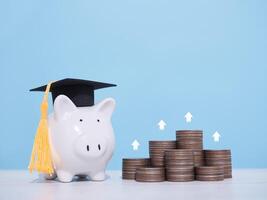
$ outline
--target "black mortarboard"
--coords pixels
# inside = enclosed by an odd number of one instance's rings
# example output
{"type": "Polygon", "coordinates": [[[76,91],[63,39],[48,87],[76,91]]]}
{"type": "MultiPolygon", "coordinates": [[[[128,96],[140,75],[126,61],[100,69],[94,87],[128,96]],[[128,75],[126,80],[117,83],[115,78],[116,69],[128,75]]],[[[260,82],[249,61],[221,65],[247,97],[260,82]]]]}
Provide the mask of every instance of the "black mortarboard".
{"type": "MultiPolygon", "coordinates": [[[[94,105],[94,90],[110,87],[116,86],[117,85],[113,84],[99,82],[87,80],[75,79],[67,78],[57,81],[53,82],[51,86],[50,91],[52,94],[53,102],[54,102],[57,96],[62,94],[65,95],[71,99],[72,101],[77,107],[90,106],[94,105]]],[[[43,93],[46,89],[47,85],[43,85],[45,86],[38,87],[30,90],[31,91],[43,91],[43,93]]]]}

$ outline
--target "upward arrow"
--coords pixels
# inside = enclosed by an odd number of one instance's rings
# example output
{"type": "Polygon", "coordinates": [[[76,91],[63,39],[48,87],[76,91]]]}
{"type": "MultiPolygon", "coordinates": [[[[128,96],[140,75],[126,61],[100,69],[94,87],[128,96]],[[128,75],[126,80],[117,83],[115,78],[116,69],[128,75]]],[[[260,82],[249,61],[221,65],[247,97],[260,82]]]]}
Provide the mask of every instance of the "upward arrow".
{"type": "Polygon", "coordinates": [[[138,149],[140,145],[140,143],[135,139],[132,143],[131,145],[133,146],[133,150],[135,151],[138,150],[138,149]]]}
{"type": "Polygon", "coordinates": [[[219,132],[216,131],[212,136],[215,142],[219,142],[221,135],[220,136],[219,132]]]}
{"type": "Polygon", "coordinates": [[[160,120],[158,124],[160,130],[164,130],[166,125],[166,123],[162,120],[160,120]]]}
{"type": "Polygon", "coordinates": [[[186,120],[187,123],[190,123],[191,122],[193,117],[191,113],[189,112],[187,112],[185,116],[184,116],[186,120]]]}

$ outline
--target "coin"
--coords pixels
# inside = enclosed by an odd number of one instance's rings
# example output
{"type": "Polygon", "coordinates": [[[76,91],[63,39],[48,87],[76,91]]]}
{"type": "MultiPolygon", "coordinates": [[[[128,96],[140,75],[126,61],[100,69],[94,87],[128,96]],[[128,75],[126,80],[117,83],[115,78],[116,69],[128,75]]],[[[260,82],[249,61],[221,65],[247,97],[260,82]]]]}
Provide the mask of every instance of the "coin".
{"type": "Polygon", "coordinates": [[[169,150],[165,151],[165,157],[166,177],[167,181],[174,181],[179,182],[190,181],[194,180],[194,162],[193,151],[190,149],[176,149],[174,150],[169,150]]]}
{"type": "Polygon", "coordinates": [[[180,149],[203,149],[203,131],[201,130],[178,130],[177,132],[176,130],[176,134],[177,148],[180,149]]]}
{"type": "Polygon", "coordinates": [[[190,166],[181,166],[177,167],[168,167],[166,168],[166,172],[174,173],[185,174],[193,174],[194,172],[194,167],[190,166]]]}
{"type": "Polygon", "coordinates": [[[155,167],[159,167],[164,166],[164,154],[166,150],[172,149],[176,149],[176,141],[149,141],[149,153],[151,160],[151,165],[155,167]]]}
{"type": "Polygon", "coordinates": [[[182,182],[193,181],[194,179],[194,175],[175,175],[167,174],[166,177],[167,181],[176,182],[182,182]]]}
{"type": "Polygon", "coordinates": [[[167,155],[192,155],[193,153],[193,151],[192,150],[184,149],[169,149],[171,150],[166,150],[165,153],[167,155]]]}
{"type": "Polygon", "coordinates": [[[178,144],[177,147],[181,149],[203,149],[203,145],[201,144],[197,145],[185,144],[187,145],[183,144],[178,144]]]}
{"type": "Polygon", "coordinates": [[[223,150],[204,150],[205,164],[205,165],[212,166],[220,166],[224,167],[224,178],[231,178],[232,176],[232,167],[231,160],[232,162],[231,155],[231,151],[230,149],[227,149],[223,150]]]}
{"type": "Polygon", "coordinates": [[[223,175],[224,173],[224,167],[222,166],[202,166],[198,167],[195,167],[195,171],[197,175],[216,175],[218,174],[223,175]]]}
{"type": "Polygon", "coordinates": [[[167,181],[175,181],[180,182],[189,181],[193,181],[194,179],[194,167],[190,166],[186,167],[187,166],[181,166],[177,167],[171,166],[166,168],[166,177],[167,181]]]}
{"type": "Polygon", "coordinates": [[[137,168],[136,171],[135,180],[141,182],[160,182],[165,180],[165,170],[164,168],[154,167],[144,167],[140,168],[137,168]]]}
{"type": "Polygon", "coordinates": [[[185,136],[196,137],[202,137],[203,135],[203,131],[201,130],[177,130],[176,133],[177,136],[182,136],[187,137],[185,136]]]}
{"type": "Polygon", "coordinates": [[[122,163],[122,178],[125,179],[135,179],[135,177],[136,169],[141,167],[145,167],[150,165],[150,159],[148,158],[123,158],[122,163]]]}
{"type": "Polygon", "coordinates": [[[216,156],[221,155],[231,155],[231,150],[227,149],[225,150],[204,150],[205,155],[211,155],[212,156],[213,155],[215,156],[218,155],[216,156]]]}
{"type": "Polygon", "coordinates": [[[170,140],[167,140],[163,141],[149,141],[149,146],[171,146],[169,145],[174,146],[176,145],[176,141],[170,140]]]}
{"type": "Polygon", "coordinates": [[[196,175],[196,180],[203,181],[220,181],[224,180],[224,175],[196,175]]]}

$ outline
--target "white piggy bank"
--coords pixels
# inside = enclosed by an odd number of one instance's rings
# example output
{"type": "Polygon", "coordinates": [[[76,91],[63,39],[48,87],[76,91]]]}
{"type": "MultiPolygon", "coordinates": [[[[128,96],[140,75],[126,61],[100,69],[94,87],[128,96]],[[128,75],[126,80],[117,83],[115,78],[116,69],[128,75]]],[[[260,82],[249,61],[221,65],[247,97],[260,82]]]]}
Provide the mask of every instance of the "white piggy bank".
{"type": "Polygon", "coordinates": [[[59,95],[54,102],[54,113],[50,114],[48,119],[49,133],[49,137],[52,157],[55,174],[49,178],[54,178],[57,176],[61,182],[70,182],[75,175],[82,176],[88,176],[91,180],[98,181],[104,180],[106,176],[105,171],[108,162],[111,158],[114,150],[115,142],[113,130],[111,123],[111,116],[115,107],[115,100],[111,98],[104,99],[104,100],[93,106],[87,107],[76,107],[74,103],[65,95],[59,95]]]}

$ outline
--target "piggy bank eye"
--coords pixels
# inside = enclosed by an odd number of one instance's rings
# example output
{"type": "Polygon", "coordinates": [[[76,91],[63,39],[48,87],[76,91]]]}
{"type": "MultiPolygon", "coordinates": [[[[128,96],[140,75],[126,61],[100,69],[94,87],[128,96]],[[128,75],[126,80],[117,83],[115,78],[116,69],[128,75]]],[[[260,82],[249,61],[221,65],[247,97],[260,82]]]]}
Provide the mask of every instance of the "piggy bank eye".
{"type": "Polygon", "coordinates": [[[82,119],[78,120],[81,122],[84,120],[82,119]]]}
{"type": "Polygon", "coordinates": [[[97,122],[100,122],[99,118],[98,120],[97,118],[97,122]]]}

